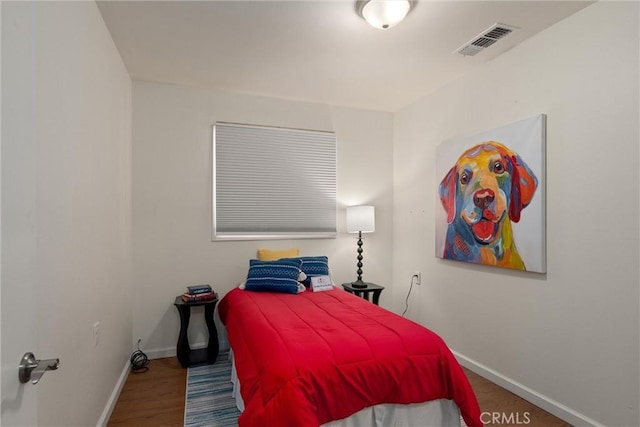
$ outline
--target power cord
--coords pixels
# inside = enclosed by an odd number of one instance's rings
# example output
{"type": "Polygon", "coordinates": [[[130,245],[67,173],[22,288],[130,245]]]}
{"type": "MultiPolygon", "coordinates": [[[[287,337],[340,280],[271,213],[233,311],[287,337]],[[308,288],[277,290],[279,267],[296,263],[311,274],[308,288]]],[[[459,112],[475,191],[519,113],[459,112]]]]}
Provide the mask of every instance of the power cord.
{"type": "Polygon", "coordinates": [[[410,286],[408,293],[405,300],[405,308],[402,314],[402,316],[403,318],[408,309],[408,302],[409,298],[412,288],[414,282],[414,278],[416,278],[420,277],[416,274],[414,274],[411,279],[410,286]]]}
{"type": "Polygon", "coordinates": [[[145,372],[149,370],[148,366],[150,362],[146,354],[140,350],[140,345],[141,339],[139,339],[137,343],[137,350],[132,353],[130,360],[132,367],[132,371],[135,373],[145,372]]]}

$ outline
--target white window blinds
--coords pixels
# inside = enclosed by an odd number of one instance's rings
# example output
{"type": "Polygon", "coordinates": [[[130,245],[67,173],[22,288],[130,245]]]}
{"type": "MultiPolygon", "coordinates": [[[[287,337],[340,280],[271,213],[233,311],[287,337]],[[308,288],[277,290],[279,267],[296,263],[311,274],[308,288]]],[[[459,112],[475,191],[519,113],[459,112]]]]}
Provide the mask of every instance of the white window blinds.
{"type": "Polygon", "coordinates": [[[334,133],[328,132],[223,123],[216,123],[213,128],[213,239],[270,239],[285,238],[336,237],[336,138],[334,133]]]}

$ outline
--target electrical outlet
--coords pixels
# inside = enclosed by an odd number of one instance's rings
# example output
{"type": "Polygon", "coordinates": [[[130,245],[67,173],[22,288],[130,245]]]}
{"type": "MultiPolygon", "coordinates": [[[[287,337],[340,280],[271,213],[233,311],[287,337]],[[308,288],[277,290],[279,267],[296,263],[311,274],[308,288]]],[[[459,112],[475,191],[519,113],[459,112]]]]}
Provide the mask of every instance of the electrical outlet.
{"type": "Polygon", "coordinates": [[[419,271],[415,271],[412,279],[416,279],[415,280],[416,285],[421,285],[421,272],[419,271]]]}
{"type": "Polygon", "coordinates": [[[96,346],[100,343],[99,342],[100,322],[98,321],[93,324],[94,345],[95,346],[96,346]]]}

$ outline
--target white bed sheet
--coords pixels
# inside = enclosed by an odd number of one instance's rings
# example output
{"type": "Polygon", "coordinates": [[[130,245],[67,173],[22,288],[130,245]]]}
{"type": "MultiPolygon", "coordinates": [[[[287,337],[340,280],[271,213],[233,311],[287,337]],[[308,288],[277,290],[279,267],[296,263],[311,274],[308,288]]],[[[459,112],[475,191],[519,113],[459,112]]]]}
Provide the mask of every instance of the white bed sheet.
{"type": "MultiPolygon", "coordinates": [[[[432,401],[407,405],[399,404],[381,404],[366,408],[346,418],[323,424],[322,427],[375,427],[410,426],[431,427],[429,426],[458,427],[462,426],[459,408],[452,400],[440,399],[432,401]]],[[[237,374],[232,349],[229,350],[229,357],[232,363],[231,378],[233,385],[233,396],[241,413],[244,409],[244,403],[240,392],[241,386],[237,374]]]]}

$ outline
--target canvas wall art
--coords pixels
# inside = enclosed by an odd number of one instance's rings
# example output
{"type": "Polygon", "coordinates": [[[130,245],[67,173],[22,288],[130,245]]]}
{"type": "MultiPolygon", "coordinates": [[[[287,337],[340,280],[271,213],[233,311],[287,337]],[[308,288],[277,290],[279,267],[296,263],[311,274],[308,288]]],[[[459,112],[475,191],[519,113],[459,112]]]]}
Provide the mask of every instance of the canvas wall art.
{"type": "Polygon", "coordinates": [[[467,137],[446,141],[437,147],[436,156],[437,189],[438,199],[436,209],[436,256],[441,258],[498,267],[542,273],[546,272],[545,225],[545,167],[546,115],[540,115],[467,137]]]}

